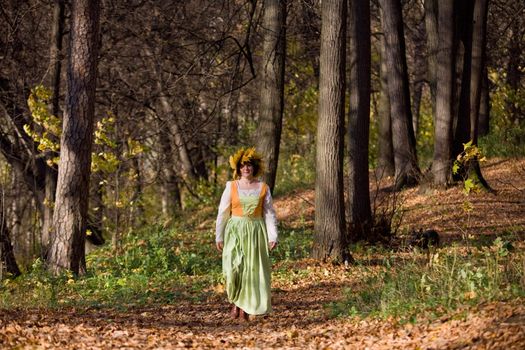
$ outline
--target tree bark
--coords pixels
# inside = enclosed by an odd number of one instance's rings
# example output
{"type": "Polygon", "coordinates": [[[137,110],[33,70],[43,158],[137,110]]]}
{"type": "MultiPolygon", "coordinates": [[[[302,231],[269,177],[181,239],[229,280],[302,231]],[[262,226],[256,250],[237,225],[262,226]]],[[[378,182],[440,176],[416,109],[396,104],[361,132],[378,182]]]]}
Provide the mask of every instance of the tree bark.
{"type": "Polygon", "coordinates": [[[262,153],[267,166],[267,171],[263,178],[273,192],[278,162],[284,105],[284,78],[286,47],[286,0],[265,0],[262,28],[263,36],[263,45],[261,77],[260,113],[257,132],[257,150],[262,153]]]}
{"type": "Polygon", "coordinates": [[[327,0],[322,2],[322,18],[320,64],[320,72],[319,113],[317,129],[316,154],[315,215],[315,233],[313,249],[313,257],[322,260],[342,261],[348,258],[345,237],[345,222],[343,172],[344,120],[345,84],[346,19],[347,6],[345,0],[327,0]]]}
{"type": "Polygon", "coordinates": [[[160,103],[165,116],[173,116],[172,120],[167,121],[167,128],[172,136],[174,141],[174,145],[177,151],[179,160],[180,160],[182,167],[182,176],[184,180],[195,179],[196,177],[191,159],[188,150],[187,145],[182,132],[167,96],[163,93],[163,88],[160,81],[158,81],[158,85],[160,92],[160,103]]]}
{"type": "Polygon", "coordinates": [[[439,45],[438,20],[438,0],[424,0],[425,14],[425,27],[427,42],[428,79],[429,83],[433,116],[435,117],[436,113],[435,109],[436,105],[437,81],[437,77],[439,45]]]}
{"type": "MultiPolygon", "coordinates": [[[[13,247],[11,243],[9,230],[5,216],[6,213],[3,201],[3,198],[0,198],[0,261],[1,265],[4,265],[7,272],[14,276],[18,276],[22,274],[17,264],[13,250],[13,247]]],[[[0,265],[0,270],[2,267],[0,265]]],[[[1,276],[1,270],[0,273],[1,276]]]]}
{"type": "Polygon", "coordinates": [[[473,28],[472,23],[474,0],[466,0],[456,4],[457,8],[457,15],[456,19],[458,28],[458,36],[457,45],[461,46],[463,50],[458,52],[462,57],[461,61],[462,63],[461,83],[460,87],[457,120],[455,127],[452,154],[453,159],[464,150],[463,145],[471,140],[470,136],[470,101],[472,62],[472,32],[473,28]]]}
{"type": "MultiPolygon", "coordinates": [[[[62,61],[62,48],[65,18],[65,0],[55,0],[53,7],[53,22],[51,38],[50,53],[50,80],[53,92],[52,103],[52,115],[58,117],[60,113],[59,101],[60,101],[62,61]]],[[[45,174],[45,197],[42,229],[41,246],[42,257],[46,259],[48,253],[53,215],[53,208],[55,200],[55,195],[57,183],[57,170],[55,166],[47,166],[45,174]]],[[[50,160],[58,155],[54,151],[50,154],[46,155],[46,159],[50,160]]]]}
{"type": "Polygon", "coordinates": [[[507,49],[508,53],[508,61],[506,69],[506,82],[511,93],[509,95],[506,102],[507,108],[509,112],[509,118],[513,125],[517,125],[519,121],[525,118],[522,114],[522,110],[516,100],[517,93],[520,87],[522,74],[523,74],[520,68],[522,60],[521,57],[523,49],[522,50],[523,36],[523,30],[520,26],[520,21],[514,19],[511,26],[511,31],[510,38],[507,49]]]}
{"type": "Polygon", "coordinates": [[[182,204],[179,183],[179,177],[176,170],[176,157],[174,153],[175,151],[172,147],[169,135],[165,132],[161,132],[159,135],[160,140],[161,152],[160,157],[161,155],[160,165],[162,169],[161,194],[162,213],[165,218],[172,217],[176,211],[182,209],[182,204]]]}
{"type": "Polygon", "coordinates": [[[76,274],[83,273],[85,269],[85,232],[87,224],[89,186],[95,103],[95,94],[99,37],[99,11],[100,5],[98,0],[77,0],[72,3],[71,18],[72,16],[69,44],[69,60],[67,76],[68,87],[61,142],[61,148],[55,208],[53,219],[53,234],[48,264],[51,271],[55,274],[67,269],[76,274]]]}
{"type": "Polygon", "coordinates": [[[386,51],[384,39],[384,36],[381,36],[380,43],[381,58],[380,67],[380,94],[378,112],[379,151],[378,160],[378,167],[376,171],[376,175],[378,178],[382,178],[386,176],[391,176],[395,175],[394,153],[393,148],[390,102],[388,87],[388,70],[386,62],[386,51]]]}
{"type": "Polygon", "coordinates": [[[386,63],[389,71],[388,84],[391,110],[396,184],[396,189],[416,184],[419,180],[420,172],[417,162],[415,136],[413,131],[407,66],[401,5],[400,0],[380,0],[382,25],[385,36],[386,52],[386,63]]]}
{"type": "Polygon", "coordinates": [[[449,182],[450,178],[452,147],[453,118],[454,88],[455,84],[454,79],[455,66],[453,45],[454,45],[454,0],[442,0],[439,6],[439,47],[437,57],[438,63],[437,68],[435,120],[435,130],[434,151],[432,167],[432,171],[434,184],[440,186],[444,186],[449,182]]]}
{"type": "Polygon", "coordinates": [[[350,231],[350,238],[355,241],[362,240],[370,240],[369,233],[372,220],[371,214],[369,184],[368,154],[370,112],[371,62],[370,2],[366,0],[350,1],[349,9],[350,37],[350,87],[349,134],[349,181],[346,211],[350,231]]]}
{"type": "MultiPolygon", "coordinates": [[[[425,22],[423,17],[417,25],[416,32],[414,36],[415,45],[414,60],[414,80],[412,84],[413,90],[412,88],[413,96],[412,100],[413,102],[413,109],[412,113],[413,119],[413,128],[416,141],[417,141],[420,119],[421,102],[426,78],[427,68],[425,64],[425,22]]],[[[421,9],[422,13],[425,9],[421,9]]]]}
{"type": "Polygon", "coordinates": [[[476,0],[474,5],[472,39],[472,51],[471,58],[472,62],[471,66],[470,87],[470,136],[473,141],[473,144],[477,144],[479,125],[479,117],[482,88],[482,78],[485,68],[486,27],[487,23],[488,5],[488,0],[476,0]]]}
{"type": "Polygon", "coordinates": [[[482,78],[481,95],[480,100],[479,123],[479,127],[478,131],[480,136],[485,136],[489,134],[490,128],[490,107],[489,86],[488,71],[486,65],[485,65],[482,78]]]}

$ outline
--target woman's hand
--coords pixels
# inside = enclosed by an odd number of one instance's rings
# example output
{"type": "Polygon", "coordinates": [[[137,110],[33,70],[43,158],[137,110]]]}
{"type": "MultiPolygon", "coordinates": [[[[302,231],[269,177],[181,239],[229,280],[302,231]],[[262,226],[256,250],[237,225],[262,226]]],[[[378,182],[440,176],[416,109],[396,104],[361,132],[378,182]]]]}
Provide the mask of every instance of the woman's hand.
{"type": "Polygon", "coordinates": [[[224,246],[224,242],[216,242],[216,247],[218,251],[222,252],[224,246]]]}
{"type": "Polygon", "coordinates": [[[271,251],[276,247],[277,243],[276,241],[270,241],[269,244],[269,250],[271,251]]]}

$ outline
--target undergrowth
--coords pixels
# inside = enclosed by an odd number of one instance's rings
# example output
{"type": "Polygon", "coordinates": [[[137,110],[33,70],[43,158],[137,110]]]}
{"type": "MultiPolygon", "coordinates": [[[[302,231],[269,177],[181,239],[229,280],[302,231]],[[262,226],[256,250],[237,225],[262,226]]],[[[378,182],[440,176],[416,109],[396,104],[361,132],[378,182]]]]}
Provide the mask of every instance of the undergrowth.
{"type": "Polygon", "coordinates": [[[415,252],[412,258],[399,259],[399,256],[385,254],[384,259],[378,267],[360,266],[362,279],[356,288],[345,290],[343,299],[339,302],[331,304],[332,315],[337,316],[343,315],[365,317],[372,316],[385,318],[397,317],[405,321],[415,321],[418,315],[436,317],[464,306],[473,305],[488,301],[506,300],[525,297],[525,254],[514,250],[513,246],[498,237],[492,245],[475,247],[466,252],[460,247],[443,248],[430,256],[430,260],[415,258],[422,255],[415,252]]]}
{"type": "MultiPolygon", "coordinates": [[[[155,304],[174,304],[183,299],[190,300],[204,300],[210,293],[214,293],[214,287],[223,283],[220,253],[215,249],[213,232],[189,231],[180,228],[166,229],[159,227],[150,227],[130,234],[124,237],[121,254],[115,254],[109,246],[94,251],[87,256],[88,271],[85,276],[77,277],[67,273],[57,276],[53,276],[47,272],[42,261],[37,259],[23,275],[15,279],[4,279],[0,285],[0,308],[18,308],[45,307],[56,308],[65,306],[78,307],[107,307],[124,308],[155,304]]],[[[279,247],[271,253],[272,262],[295,260],[308,256],[312,235],[311,231],[286,229],[280,229],[279,247]]]]}

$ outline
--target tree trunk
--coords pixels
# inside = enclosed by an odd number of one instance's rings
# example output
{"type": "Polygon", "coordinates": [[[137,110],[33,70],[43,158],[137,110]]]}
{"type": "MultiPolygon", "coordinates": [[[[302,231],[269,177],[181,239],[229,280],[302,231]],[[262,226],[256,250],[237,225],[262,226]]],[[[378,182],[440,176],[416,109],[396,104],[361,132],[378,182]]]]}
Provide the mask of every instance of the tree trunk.
{"type": "Polygon", "coordinates": [[[489,134],[490,128],[490,107],[489,86],[488,71],[486,65],[485,65],[482,78],[481,94],[480,101],[479,122],[479,126],[478,130],[479,136],[485,136],[489,134]]]}
{"type": "Polygon", "coordinates": [[[6,271],[14,276],[19,276],[21,273],[16,261],[13,250],[13,247],[11,243],[9,230],[7,226],[7,222],[5,218],[6,211],[3,202],[3,198],[0,198],[0,263],[2,266],[0,266],[0,276],[4,265],[6,270],[6,271]]]}
{"type": "Polygon", "coordinates": [[[381,87],[378,111],[379,152],[378,159],[378,167],[376,171],[376,176],[380,179],[386,176],[393,176],[395,172],[394,156],[392,134],[391,116],[390,107],[390,101],[388,87],[388,70],[386,62],[386,57],[384,36],[381,36],[380,43],[381,56],[380,69],[380,89],[381,87]]]}
{"type": "Polygon", "coordinates": [[[83,273],[85,269],[85,231],[87,222],[89,185],[95,102],[95,94],[99,36],[99,0],[77,0],[72,2],[68,71],[67,75],[68,87],[61,142],[61,148],[55,208],[53,219],[53,233],[48,264],[51,271],[56,274],[66,269],[76,274],[83,273]]]}
{"type": "Polygon", "coordinates": [[[344,123],[345,79],[346,23],[346,0],[327,0],[322,2],[322,18],[320,64],[320,72],[319,113],[317,129],[316,154],[315,217],[315,233],[313,249],[313,257],[322,260],[342,261],[348,258],[345,237],[345,222],[343,172],[344,123]]]}
{"type": "Polygon", "coordinates": [[[470,95],[470,137],[474,144],[477,144],[479,125],[479,116],[482,86],[482,77],[484,72],[485,64],[486,31],[488,7],[488,0],[476,0],[474,6],[472,40],[472,51],[471,58],[472,62],[471,66],[470,95]]]}
{"type": "Polygon", "coordinates": [[[466,0],[456,4],[457,8],[457,15],[456,19],[458,23],[458,45],[463,46],[461,84],[461,89],[459,95],[459,103],[457,117],[457,121],[454,132],[454,137],[452,153],[452,157],[454,158],[463,151],[463,144],[467,143],[470,139],[470,94],[472,55],[472,21],[474,0],[466,0]]]}
{"type": "Polygon", "coordinates": [[[170,137],[164,132],[160,132],[160,141],[162,152],[162,158],[161,162],[162,172],[161,193],[162,213],[165,218],[172,217],[176,211],[182,208],[181,198],[179,186],[179,179],[175,168],[176,166],[176,161],[174,155],[174,151],[171,146],[170,137]]]}
{"type": "Polygon", "coordinates": [[[134,170],[135,176],[133,187],[133,194],[131,200],[133,204],[130,211],[130,219],[129,226],[134,227],[142,227],[145,223],[144,213],[145,213],[143,200],[144,182],[142,171],[141,160],[140,162],[141,155],[135,155],[132,159],[132,165],[134,170]]]}
{"type": "Polygon", "coordinates": [[[523,35],[520,26],[520,21],[514,19],[511,26],[511,34],[507,49],[508,53],[508,61],[506,69],[506,82],[511,93],[507,97],[506,105],[509,112],[509,120],[516,126],[523,117],[520,105],[516,100],[517,93],[520,87],[522,72],[520,67],[522,62],[521,58],[522,52],[523,35]]]}
{"type": "Polygon", "coordinates": [[[267,166],[267,172],[262,176],[272,192],[274,188],[278,162],[284,104],[284,76],[286,49],[285,31],[286,27],[286,0],[265,0],[262,28],[263,36],[263,53],[261,75],[260,115],[257,132],[257,150],[262,153],[267,166]]]}
{"type": "Polygon", "coordinates": [[[454,90],[455,83],[454,78],[455,66],[453,45],[454,45],[454,0],[442,0],[439,6],[439,42],[436,89],[435,126],[434,154],[433,156],[432,171],[434,184],[440,186],[444,186],[449,182],[450,178],[452,147],[453,116],[454,90]]]}
{"type": "MultiPolygon", "coordinates": [[[[421,101],[426,78],[425,76],[427,72],[425,52],[425,23],[424,16],[422,15],[417,26],[413,39],[415,47],[414,58],[414,73],[413,90],[412,88],[413,96],[412,100],[413,102],[413,109],[412,113],[413,117],[413,128],[416,141],[417,142],[420,118],[421,101]]],[[[424,13],[424,8],[421,8],[421,12],[424,13]]]]}
{"type": "MultiPolygon", "coordinates": [[[[486,17],[487,5],[486,0],[470,1],[461,2],[458,6],[458,21],[460,21],[461,35],[460,37],[464,48],[460,101],[458,111],[458,119],[454,136],[453,153],[453,157],[459,155],[464,149],[463,145],[471,140],[474,146],[477,144],[477,126],[480,100],[481,78],[484,54],[486,17]]],[[[472,159],[459,170],[457,177],[463,179],[467,177],[476,178],[480,185],[484,188],[490,191],[490,187],[482,175],[478,159],[472,159]]]]}
{"type": "Polygon", "coordinates": [[[396,184],[396,189],[416,184],[419,180],[420,172],[417,162],[415,139],[412,123],[412,118],[406,57],[403,24],[400,0],[380,0],[382,25],[385,36],[386,52],[386,63],[389,71],[388,84],[391,110],[396,184]]]}
{"type": "MultiPolygon", "coordinates": [[[[53,19],[50,49],[50,81],[53,93],[52,100],[52,115],[58,117],[60,114],[59,100],[60,101],[62,61],[62,48],[65,18],[65,0],[55,0],[53,7],[53,19]]],[[[52,226],[53,212],[57,182],[57,169],[53,166],[48,166],[45,172],[45,196],[41,243],[41,254],[44,259],[47,259],[50,239],[50,231],[52,226]]],[[[59,155],[53,151],[51,154],[45,156],[49,160],[59,155]]]]}
{"type": "MultiPolygon", "coordinates": [[[[160,101],[165,117],[172,116],[173,119],[167,121],[167,127],[174,140],[174,145],[177,151],[179,160],[180,160],[182,167],[182,175],[185,180],[197,178],[196,177],[191,159],[188,151],[187,144],[185,140],[182,132],[175,115],[166,95],[162,92],[163,87],[161,85],[160,81],[158,81],[160,91],[161,91],[160,101]]],[[[168,118],[162,118],[165,120],[168,118]]]]}
{"type": "Polygon", "coordinates": [[[370,5],[369,0],[350,1],[349,13],[350,33],[350,61],[351,69],[350,86],[349,137],[349,173],[348,200],[346,209],[351,239],[355,241],[360,240],[370,240],[369,233],[372,220],[370,204],[368,158],[369,129],[370,117],[371,62],[370,5]]]}
{"type": "Polygon", "coordinates": [[[424,0],[425,14],[425,26],[427,42],[428,79],[430,88],[432,109],[433,115],[435,118],[436,114],[435,108],[436,104],[438,59],[439,47],[438,18],[438,0],[424,0]]]}

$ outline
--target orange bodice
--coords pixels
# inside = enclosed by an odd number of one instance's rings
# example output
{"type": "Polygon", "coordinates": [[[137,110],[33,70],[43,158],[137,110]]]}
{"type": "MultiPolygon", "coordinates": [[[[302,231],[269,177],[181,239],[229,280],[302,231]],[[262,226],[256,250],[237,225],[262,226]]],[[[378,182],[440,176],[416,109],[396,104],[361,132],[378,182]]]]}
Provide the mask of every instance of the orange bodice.
{"type": "MultiPolygon", "coordinates": [[[[231,216],[245,216],[243,212],[243,207],[239,197],[238,189],[238,185],[237,181],[233,181],[231,185],[231,216]]],[[[258,204],[253,213],[250,217],[257,218],[262,218],[263,208],[264,199],[266,194],[267,189],[267,185],[263,182],[259,197],[258,204]]]]}

